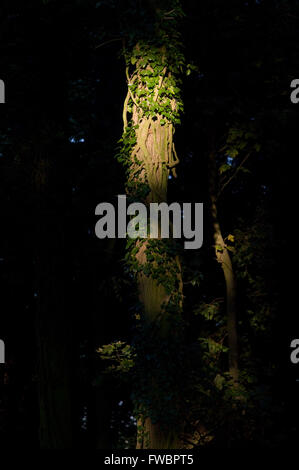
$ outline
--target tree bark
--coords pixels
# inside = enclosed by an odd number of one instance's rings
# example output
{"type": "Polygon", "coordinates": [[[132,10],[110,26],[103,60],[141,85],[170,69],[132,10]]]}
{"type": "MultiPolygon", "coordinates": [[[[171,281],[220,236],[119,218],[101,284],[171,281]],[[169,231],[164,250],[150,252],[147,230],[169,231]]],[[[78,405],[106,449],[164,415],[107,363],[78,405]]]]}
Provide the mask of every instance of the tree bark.
{"type": "MultiPolygon", "coordinates": [[[[170,172],[176,177],[175,168],[178,163],[178,159],[173,141],[174,125],[170,115],[178,112],[178,104],[175,94],[175,78],[168,66],[167,49],[165,45],[155,46],[152,52],[149,44],[137,43],[131,55],[133,67],[133,71],[129,73],[131,67],[127,66],[126,73],[128,85],[128,90],[123,109],[124,130],[123,141],[127,138],[132,139],[132,133],[128,135],[134,129],[134,144],[130,152],[127,185],[127,192],[128,196],[145,204],[167,202],[167,192],[168,180],[170,172]],[[147,186],[147,195],[143,198],[139,196],[138,189],[147,186]],[[168,107],[169,118],[165,117],[159,109],[168,107]],[[147,76],[153,77],[151,85],[147,80],[147,76]],[[170,89],[172,93],[171,97],[166,96],[170,89]],[[156,69],[160,70],[159,75],[155,76],[156,69]],[[147,54],[154,58],[148,60],[147,54]]],[[[148,255],[152,240],[145,238],[136,240],[136,249],[133,256],[136,263],[139,267],[137,279],[139,299],[143,306],[143,316],[142,320],[146,326],[159,324],[157,335],[164,340],[172,335],[171,326],[171,319],[166,310],[168,305],[176,303],[177,311],[181,313],[182,305],[182,277],[180,261],[178,256],[168,257],[160,252],[163,247],[163,240],[159,240],[160,245],[154,249],[154,259],[148,260],[148,255]],[[151,273],[145,272],[144,268],[150,263],[152,269],[158,268],[159,262],[164,268],[164,279],[158,279],[151,273]],[[165,284],[169,279],[173,284],[173,288],[170,293],[165,284]]],[[[158,421],[153,422],[148,409],[148,415],[143,409],[142,416],[138,416],[138,425],[137,448],[157,449],[179,448],[179,429],[167,429],[158,421]]],[[[149,377],[147,386],[153,389],[160,389],[155,377],[149,377]]]]}

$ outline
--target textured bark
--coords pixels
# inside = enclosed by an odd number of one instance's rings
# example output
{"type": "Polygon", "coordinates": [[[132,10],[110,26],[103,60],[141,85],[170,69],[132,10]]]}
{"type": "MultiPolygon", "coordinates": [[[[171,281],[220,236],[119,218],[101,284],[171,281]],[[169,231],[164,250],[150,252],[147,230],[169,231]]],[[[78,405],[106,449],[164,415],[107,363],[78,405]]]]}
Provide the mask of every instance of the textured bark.
{"type": "MultiPolygon", "coordinates": [[[[167,293],[163,285],[158,283],[155,279],[141,272],[138,276],[138,284],[139,298],[144,308],[144,321],[149,324],[153,322],[159,321],[159,329],[157,333],[164,339],[171,335],[171,331],[167,316],[164,313],[163,306],[167,305],[170,299],[171,295],[167,293]]],[[[150,449],[171,449],[180,448],[179,434],[178,430],[164,430],[159,423],[153,424],[150,417],[145,417],[138,422],[142,427],[141,433],[139,433],[137,440],[137,448],[150,449]]],[[[167,179],[162,180],[163,176],[163,172],[156,171],[155,179],[157,183],[149,194],[148,201],[162,202],[160,198],[163,190],[166,198],[167,179]],[[159,191],[155,190],[158,186],[159,191]]],[[[140,248],[136,256],[136,258],[141,266],[147,262],[146,254],[147,241],[140,242],[140,248]]],[[[178,292],[182,296],[182,278],[180,261],[178,257],[173,258],[173,264],[179,268],[178,279],[178,292]]],[[[149,387],[154,386],[150,382],[149,387]]],[[[155,158],[155,154],[153,154],[153,161],[155,158]]]]}
{"type": "MultiPolygon", "coordinates": [[[[129,181],[148,184],[150,190],[145,202],[149,204],[153,202],[167,202],[167,186],[169,174],[178,161],[173,144],[173,124],[161,125],[162,116],[158,116],[157,120],[141,116],[138,107],[134,103],[132,115],[133,124],[138,126],[136,133],[136,145],[131,154],[132,162],[129,177],[129,181]]],[[[159,320],[160,329],[158,333],[165,338],[171,333],[168,323],[163,311],[163,306],[167,305],[171,296],[166,291],[164,286],[151,277],[141,272],[138,276],[138,284],[139,298],[144,307],[144,319],[147,324],[159,320]]],[[[145,417],[139,422],[142,429],[137,438],[137,448],[146,448],[157,449],[178,447],[178,439],[174,431],[163,431],[159,423],[153,424],[150,417],[145,417]]],[[[148,243],[146,239],[139,242],[139,249],[136,255],[136,259],[141,266],[147,262],[146,253],[148,243]]],[[[172,263],[179,268],[178,279],[178,289],[181,294],[182,286],[181,268],[178,257],[174,257],[172,263]]],[[[139,80],[137,75],[128,79],[129,84],[134,80],[139,80]]],[[[165,60],[161,49],[161,64],[165,60]]],[[[126,125],[126,112],[123,119],[126,125]]],[[[158,88],[154,96],[158,97],[158,88]]],[[[160,87],[163,79],[161,75],[160,87]]],[[[138,88],[142,88],[141,82],[138,88]]],[[[166,68],[163,73],[167,73],[166,68]]],[[[149,383],[149,387],[153,385],[149,383]]]]}
{"type": "MultiPolygon", "coordinates": [[[[123,139],[126,144],[133,142],[129,155],[125,154],[128,165],[127,192],[134,199],[146,204],[167,202],[167,189],[169,175],[176,176],[176,166],[179,162],[173,141],[174,131],[174,123],[178,122],[178,117],[181,106],[178,84],[176,75],[184,62],[178,44],[175,13],[182,14],[176,1],[171,9],[169,2],[146,1],[153,15],[154,37],[148,36],[148,42],[144,39],[140,40],[127,56],[126,73],[128,88],[123,111],[124,132],[123,139]],[[173,13],[172,18],[166,16],[173,13]],[[148,81],[145,77],[152,77],[148,81]],[[172,48],[168,47],[171,42],[172,48]]],[[[134,250],[132,264],[138,267],[137,279],[139,299],[143,306],[142,320],[146,331],[152,331],[151,327],[155,328],[155,338],[161,338],[161,342],[167,348],[173,338],[177,338],[172,326],[173,322],[170,317],[174,311],[180,316],[182,308],[182,278],[180,260],[175,254],[170,260],[163,240],[158,247],[148,238],[138,240],[134,250]],[[151,257],[146,258],[151,249],[151,257]],[[158,267],[162,267],[163,274],[158,267]],[[168,306],[171,314],[167,310],[168,306]]],[[[146,377],[148,390],[153,391],[152,407],[157,406],[158,413],[151,413],[151,409],[146,410],[147,405],[141,405],[142,411],[138,419],[138,429],[137,448],[150,448],[155,449],[179,447],[179,429],[171,429],[159,418],[163,403],[160,399],[161,385],[158,371],[154,371],[146,377]],[[151,416],[156,416],[154,422],[151,416]]],[[[147,337],[145,340],[147,348],[156,347],[153,338],[147,337]]],[[[167,369],[161,362],[159,370],[167,369]]],[[[176,406],[178,403],[169,403],[168,406],[176,406]]]]}

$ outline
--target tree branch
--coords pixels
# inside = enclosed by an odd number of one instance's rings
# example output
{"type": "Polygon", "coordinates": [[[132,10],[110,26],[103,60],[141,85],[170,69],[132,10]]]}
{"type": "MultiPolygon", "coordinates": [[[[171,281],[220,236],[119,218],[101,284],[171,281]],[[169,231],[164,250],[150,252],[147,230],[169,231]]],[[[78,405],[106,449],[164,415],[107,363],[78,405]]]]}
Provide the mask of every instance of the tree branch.
{"type": "Polygon", "coordinates": [[[220,195],[223,191],[224,189],[232,180],[237,174],[241,168],[247,160],[251,154],[250,151],[244,158],[232,176],[228,179],[226,183],[224,183],[222,187],[219,191],[217,195],[217,199],[218,199],[220,195]]]}

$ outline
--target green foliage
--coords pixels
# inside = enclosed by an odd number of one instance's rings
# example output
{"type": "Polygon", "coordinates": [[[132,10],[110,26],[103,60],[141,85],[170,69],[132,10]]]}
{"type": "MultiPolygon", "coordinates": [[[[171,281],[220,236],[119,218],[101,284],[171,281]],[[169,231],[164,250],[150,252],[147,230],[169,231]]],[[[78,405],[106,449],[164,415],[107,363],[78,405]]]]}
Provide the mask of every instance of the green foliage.
{"type": "Polygon", "coordinates": [[[116,341],[102,346],[97,349],[97,353],[99,353],[101,359],[109,363],[106,368],[106,372],[114,374],[120,373],[121,375],[126,374],[131,371],[134,365],[134,354],[131,347],[127,344],[121,341],[116,341]]]}
{"type": "Polygon", "coordinates": [[[142,111],[143,116],[155,119],[162,117],[161,126],[167,122],[175,125],[180,123],[180,115],[183,109],[183,104],[181,98],[179,85],[181,81],[179,77],[185,66],[184,61],[184,57],[180,50],[181,46],[179,40],[169,45],[168,35],[162,36],[158,46],[155,42],[138,42],[131,52],[126,51],[125,55],[128,69],[134,66],[135,70],[130,73],[131,78],[138,75],[138,80],[131,81],[128,85],[131,93],[131,97],[128,106],[128,112],[135,102],[142,111]],[[175,101],[176,105],[175,108],[171,105],[175,101]]]}
{"type": "Polygon", "coordinates": [[[132,243],[132,239],[128,241],[127,248],[130,248],[126,255],[126,260],[131,271],[136,275],[141,272],[147,276],[157,281],[157,284],[163,285],[167,294],[172,294],[178,290],[177,286],[179,270],[178,265],[174,263],[174,259],[177,254],[177,248],[172,239],[148,239],[146,245],[146,263],[139,263],[136,256],[140,248],[139,242],[132,243]]]}
{"type": "Polygon", "coordinates": [[[236,273],[242,285],[246,284],[246,289],[244,302],[247,307],[247,318],[255,334],[260,334],[269,330],[269,323],[271,320],[271,311],[276,309],[277,298],[274,294],[269,299],[267,284],[264,269],[265,262],[267,259],[267,265],[272,266],[274,262],[273,257],[273,252],[269,244],[269,240],[271,236],[271,227],[260,218],[263,214],[258,212],[255,220],[249,230],[246,228],[236,230],[236,250],[233,257],[234,264],[236,268],[236,273]]]}
{"type": "Polygon", "coordinates": [[[216,320],[219,316],[220,303],[216,301],[209,304],[204,303],[200,304],[196,309],[195,307],[194,314],[197,315],[201,315],[207,320],[216,320]]]}
{"type": "MultiPolygon", "coordinates": [[[[225,145],[219,150],[223,154],[225,158],[230,160],[229,164],[227,160],[219,166],[219,175],[223,177],[226,173],[230,173],[234,167],[233,162],[239,156],[242,162],[242,159],[246,160],[251,153],[258,153],[261,149],[260,138],[259,133],[254,122],[249,122],[241,126],[240,124],[230,127],[227,133],[225,145]]],[[[248,172],[246,168],[241,165],[240,166],[237,171],[248,172]]]]}

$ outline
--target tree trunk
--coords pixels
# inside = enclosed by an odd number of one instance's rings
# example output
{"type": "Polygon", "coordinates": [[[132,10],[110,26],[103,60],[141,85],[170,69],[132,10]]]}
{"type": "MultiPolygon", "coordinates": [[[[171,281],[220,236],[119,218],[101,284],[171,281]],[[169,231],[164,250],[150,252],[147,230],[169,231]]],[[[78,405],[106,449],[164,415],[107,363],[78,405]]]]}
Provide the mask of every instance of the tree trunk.
{"type": "Polygon", "coordinates": [[[36,231],[35,235],[36,313],[36,331],[38,350],[38,373],[40,420],[39,428],[40,448],[45,449],[71,449],[73,442],[73,407],[74,389],[72,385],[72,329],[74,322],[71,305],[71,259],[69,253],[70,242],[67,223],[70,204],[69,172],[70,164],[68,149],[67,123],[68,121],[66,89],[69,57],[66,48],[67,29],[63,15],[54,32],[42,21],[39,26],[39,40],[36,44],[36,53],[39,54],[41,64],[35,101],[34,114],[34,126],[32,130],[33,152],[34,158],[32,172],[32,183],[35,187],[33,204],[36,231]],[[57,80],[57,70],[59,70],[59,80],[57,80]]]}
{"type": "MultiPolygon", "coordinates": [[[[169,55],[166,43],[172,40],[161,35],[164,39],[158,47],[156,42],[139,42],[127,57],[126,73],[128,85],[128,90],[124,105],[123,116],[124,123],[123,148],[130,148],[125,155],[128,168],[127,193],[131,200],[142,201],[147,207],[151,203],[167,202],[167,189],[170,172],[176,177],[175,167],[178,163],[178,159],[173,141],[174,129],[180,109],[180,101],[174,69],[180,59],[169,55]],[[173,66],[168,65],[173,61],[173,66]]],[[[182,307],[182,277],[179,256],[169,255],[165,249],[164,240],[151,240],[149,237],[137,240],[131,257],[131,262],[137,275],[139,298],[143,306],[143,315],[142,320],[145,327],[157,326],[156,335],[165,341],[174,335],[172,327],[173,317],[167,310],[171,307],[180,316],[182,307]],[[163,273],[159,273],[162,265],[163,273]]],[[[159,449],[178,448],[180,429],[166,428],[158,419],[153,422],[150,409],[143,409],[138,419],[137,448],[159,449]]],[[[153,375],[148,377],[147,387],[155,391],[159,402],[159,381],[153,370],[153,375]]],[[[155,32],[160,35],[158,25],[155,32]]],[[[169,22],[171,31],[174,26],[169,22]]],[[[150,343],[151,338],[147,338],[146,342],[150,343]]],[[[168,406],[176,406],[171,402],[168,406]]],[[[160,226],[157,231],[160,235],[160,226]]]]}
{"type": "Polygon", "coordinates": [[[224,276],[226,288],[226,301],[227,321],[228,343],[229,371],[235,385],[237,385],[239,375],[238,358],[237,325],[236,289],[236,283],[230,255],[223,238],[219,222],[217,206],[217,198],[216,194],[217,182],[217,172],[214,153],[211,152],[209,157],[210,161],[210,182],[209,186],[211,207],[211,212],[215,245],[215,252],[218,263],[220,263],[224,276]]]}
{"type": "Polygon", "coordinates": [[[146,417],[143,422],[142,418],[138,420],[138,427],[140,427],[142,431],[138,433],[136,448],[139,449],[177,449],[182,448],[182,442],[180,436],[180,434],[177,429],[169,430],[164,431],[159,423],[153,423],[150,417],[146,417]]]}
{"type": "Polygon", "coordinates": [[[37,311],[37,335],[39,355],[38,377],[39,385],[40,424],[39,429],[40,445],[42,449],[72,449],[72,436],[71,363],[71,320],[69,307],[65,299],[68,291],[66,281],[67,277],[66,248],[64,241],[64,227],[62,217],[40,216],[37,226],[37,240],[36,269],[37,278],[36,289],[37,311]]]}

